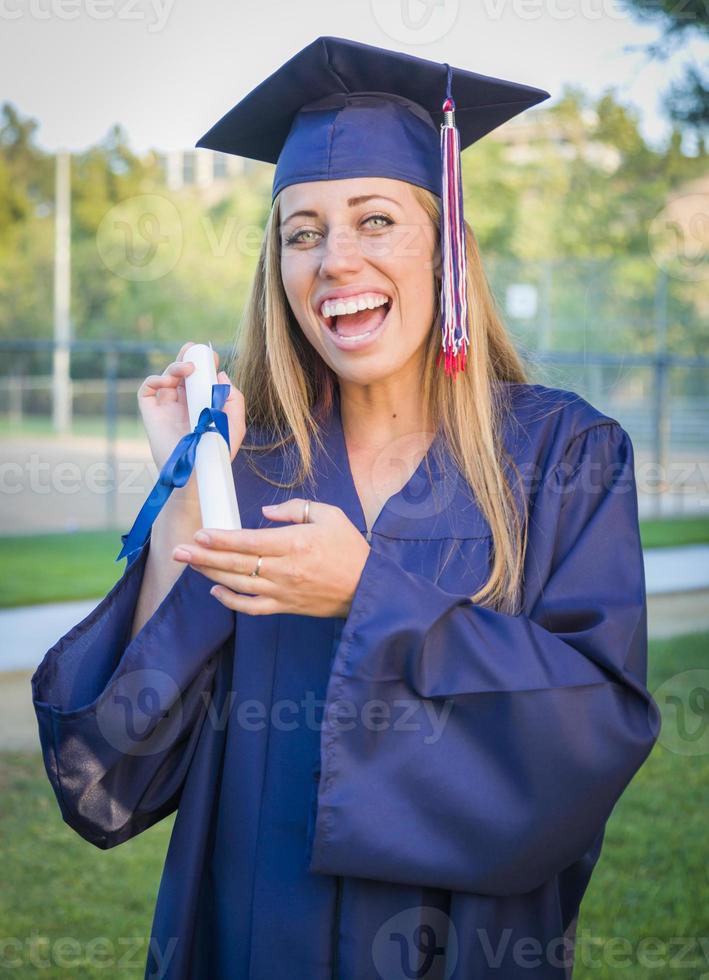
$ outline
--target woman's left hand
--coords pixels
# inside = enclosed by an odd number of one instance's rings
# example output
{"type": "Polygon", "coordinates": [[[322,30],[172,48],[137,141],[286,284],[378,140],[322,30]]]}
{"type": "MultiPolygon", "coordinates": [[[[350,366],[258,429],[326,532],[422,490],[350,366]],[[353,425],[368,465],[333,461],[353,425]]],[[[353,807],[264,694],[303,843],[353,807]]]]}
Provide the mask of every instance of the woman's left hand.
{"type": "Polygon", "coordinates": [[[210,591],[225,607],[251,615],[290,613],[320,617],[346,617],[370,550],[368,543],[339,507],[315,501],[310,502],[309,523],[303,524],[305,499],[294,498],[262,510],[269,520],[295,522],[288,527],[234,530],[202,529],[194,534],[195,542],[178,546],[173,553],[173,559],[186,563],[218,584],[210,591]],[[258,576],[252,576],[260,555],[262,560],[258,576]]]}

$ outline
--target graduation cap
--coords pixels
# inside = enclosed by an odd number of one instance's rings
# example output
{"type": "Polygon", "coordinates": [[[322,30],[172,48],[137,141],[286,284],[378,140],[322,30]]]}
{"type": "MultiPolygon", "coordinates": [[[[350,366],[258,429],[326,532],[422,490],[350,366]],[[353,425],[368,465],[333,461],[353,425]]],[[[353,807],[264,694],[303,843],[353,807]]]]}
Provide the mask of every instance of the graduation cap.
{"type": "Polygon", "coordinates": [[[441,238],[442,277],[441,302],[442,356],[448,375],[464,369],[468,342],[467,325],[466,264],[459,152],[517,114],[549,97],[548,91],[342,38],[321,36],[292,57],[241,100],[199,139],[196,146],[276,164],[272,193],[272,199],[285,187],[296,183],[367,176],[390,177],[419,185],[440,196],[442,205],[441,238]]]}

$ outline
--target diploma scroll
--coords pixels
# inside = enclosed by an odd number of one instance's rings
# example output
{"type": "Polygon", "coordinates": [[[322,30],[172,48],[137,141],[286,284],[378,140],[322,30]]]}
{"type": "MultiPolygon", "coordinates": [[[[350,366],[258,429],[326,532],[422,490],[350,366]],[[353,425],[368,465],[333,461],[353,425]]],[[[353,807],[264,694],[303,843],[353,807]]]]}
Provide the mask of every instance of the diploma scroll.
{"type": "MultiPolygon", "coordinates": [[[[228,446],[218,432],[209,431],[203,434],[196,448],[195,467],[203,527],[229,530],[241,529],[241,524],[228,446]]],[[[217,383],[212,345],[194,344],[184,353],[183,360],[193,362],[195,369],[185,380],[190,425],[193,430],[197,424],[201,410],[211,405],[212,385],[217,383]]]]}

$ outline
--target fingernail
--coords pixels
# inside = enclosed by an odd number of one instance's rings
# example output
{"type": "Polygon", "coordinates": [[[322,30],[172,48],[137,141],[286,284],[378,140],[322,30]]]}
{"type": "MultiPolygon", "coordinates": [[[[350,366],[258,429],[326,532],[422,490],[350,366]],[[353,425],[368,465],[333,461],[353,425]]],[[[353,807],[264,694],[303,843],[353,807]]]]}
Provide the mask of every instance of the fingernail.
{"type": "Polygon", "coordinates": [[[205,531],[199,530],[201,531],[196,532],[194,536],[195,540],[201,543],[206,544],[210,543],[211,539],[209,535],[205,531]]]}
{"type": "Polygon", "coordinates": [[[176,547],[173,552],[173,557],[180,560],[184,560],[189,561],[192,557],[190,552],[186,549],[181,547],[176,547]]]}

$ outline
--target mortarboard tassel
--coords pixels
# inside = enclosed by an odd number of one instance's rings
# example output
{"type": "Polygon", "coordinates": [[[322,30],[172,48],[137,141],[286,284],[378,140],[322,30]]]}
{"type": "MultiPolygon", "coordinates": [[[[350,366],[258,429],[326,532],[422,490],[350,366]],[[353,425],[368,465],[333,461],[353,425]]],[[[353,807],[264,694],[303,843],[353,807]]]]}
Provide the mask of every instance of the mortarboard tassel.
{"type": "Polygon", "coordinates": [[[441,311],[442,349],[437,356],[436,365],[444,358],[446,374],[455,376],[465,368],[468,343],[467,318],[466,258],[461,171],[459,133],[455,123],[455,104],[451,96],[452,68],[446,64],[447,72],[446,98],[442,107],[444,116],[440,136],[442,173],[442,187],[441,252],[442,264],[441,311]]]}

